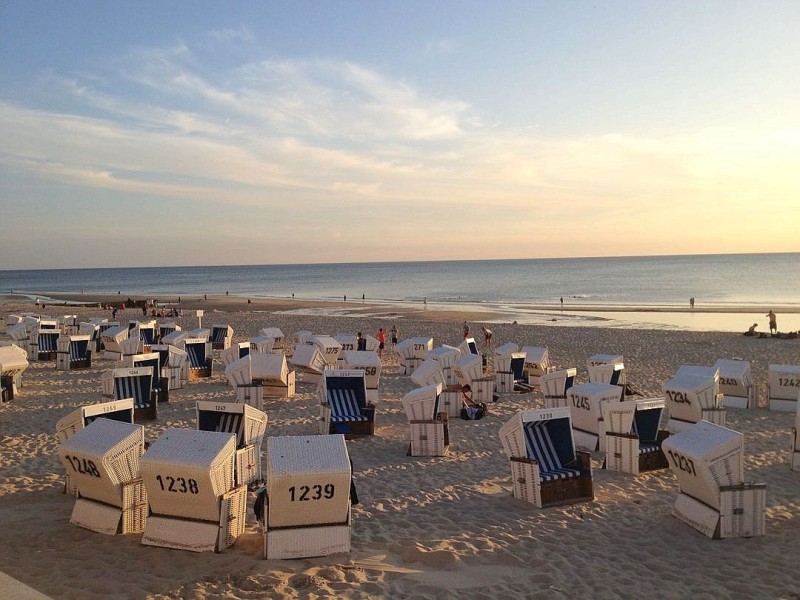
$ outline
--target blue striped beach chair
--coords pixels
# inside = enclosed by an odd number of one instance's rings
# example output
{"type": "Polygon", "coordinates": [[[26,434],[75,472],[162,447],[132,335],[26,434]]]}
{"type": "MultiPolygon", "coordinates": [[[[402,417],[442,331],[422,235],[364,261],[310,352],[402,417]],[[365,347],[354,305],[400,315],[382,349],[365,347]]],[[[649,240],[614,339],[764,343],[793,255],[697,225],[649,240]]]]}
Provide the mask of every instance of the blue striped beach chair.
{"type": "Polygon", "coordinates": [[[72,335],[68,336],[60,336],[57,340],[57,346],[56,369],[61,370],[83,369],[91,367],[91,351],[94,344],[91,336],[87,335],[72,335]]]}
{"type": "Polygon", "coordinates": [[[363,370],[325,370],[319,388],[319,392],[321,403],[320,433],[339,433],[349,437],[374,434],[375,406],[367,401],[365,374],[363,370]]]}
{"type": "Polygon", "coordinates": [[[204,378],[211,377],[212,368],[211,343],[205,339],[201,338],[199,339],[187,338],[185,342],[184,348],[188,356],[189,366],[188,380],[193,381],[204,378]]]}
{"type": "Polygon", "coordinates": [[[576,451],[573,436],[569,409],[565,407],[550,409],[520,411],[501,427],[500,434],[502,445],[511,462],[513,495],[532,503],[538,508],[594,500],[590,453],[576,451]]]}
{"type": "Polygon", "coordinates": [[[223,350],[228,348],[231,344],[233,336],[233,328],[228,325],[214,325],[211,332],[212,350],[223,350]]]}
{"type": "Polygon", "coordinates": [[[143,367],[141,368],[119,368],[113,370],[114,397],[118,400],[132,398],[134,402],[134,420],[138,422],[144,420],[155,420],[157,416],[157,398],[153,391],[153,367],[143,367]]]}
{"type": "Polygon", "coordinates": [[[49,329],[39,329],[37,335],[37,353],[35,360],[55,360],[57,356],[57,340],[60,335],[59,330],[49,329]]]}

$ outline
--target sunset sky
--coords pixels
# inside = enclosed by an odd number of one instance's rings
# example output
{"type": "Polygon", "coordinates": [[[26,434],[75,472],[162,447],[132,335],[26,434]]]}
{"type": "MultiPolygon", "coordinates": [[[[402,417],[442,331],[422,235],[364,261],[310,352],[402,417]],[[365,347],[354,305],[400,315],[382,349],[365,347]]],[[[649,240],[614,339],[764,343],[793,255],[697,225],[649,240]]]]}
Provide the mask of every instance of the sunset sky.
{"type": "Polygon", "coordinates": [[[401,1],[138,2],[6,0],[0,4],[0,269],[229,264],[303,263],[800,251],[800,1],[550,2],[401,1]]]}

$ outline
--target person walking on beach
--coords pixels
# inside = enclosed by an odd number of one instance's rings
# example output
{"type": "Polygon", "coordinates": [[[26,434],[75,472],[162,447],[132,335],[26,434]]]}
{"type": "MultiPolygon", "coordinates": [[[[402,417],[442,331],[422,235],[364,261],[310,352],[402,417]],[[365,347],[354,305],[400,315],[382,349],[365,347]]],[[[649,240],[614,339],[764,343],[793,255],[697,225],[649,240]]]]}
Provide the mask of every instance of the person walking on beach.
{"type": "Polygon", "coordinates": [[[393,324],[390,330],[390,338],[393,349],[397,344],[398,343],[399,331],[396,324],[393,324]]]}
{"type": "Polygon", "coordinates": [[[35,303],[37,310],[40,306],[40,300],[39,296],[36,296],[35,303]]]}
{"type": "Polygon", "coordinates": [[[693,297],[691,297],[689,301],[690,309],[693,309],[695,304],[695,298],[693,297]]]}
{"type": "Polygon", "coordinates": [[[771,309],[766,315],[769,319],[769,328],[771,334],[777,334],[777,320],[775,312],[771,309]]]}
{"type": "Polygon", "coordinates": [[[383,328],[379,328],[379,330],[376,334],[376,338],[379,343],[379,345],[377,353],[380,359],[382,357],[382,352],[385,347],[386,338],[386,334],[383,328]]]}
{"type": "Polygon", "coordinates": [[[491,347],[492,341],[492,330],[484,326],[482,326],[482,330],[484,335],[485,347],[487,348],[491,347]]]}

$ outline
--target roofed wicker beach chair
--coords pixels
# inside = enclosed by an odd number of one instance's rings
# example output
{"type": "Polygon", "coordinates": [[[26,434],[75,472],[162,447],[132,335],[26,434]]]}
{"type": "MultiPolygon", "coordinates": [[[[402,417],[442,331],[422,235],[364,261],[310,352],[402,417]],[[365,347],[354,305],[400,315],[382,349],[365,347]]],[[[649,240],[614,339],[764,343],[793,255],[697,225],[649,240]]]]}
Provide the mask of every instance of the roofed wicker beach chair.
{"type": "Polygon", "coordinates": [[[141,457],[144,451],[144,427],[130,423],[98,417],[59,445],[58,455],[77,491],[77,498],[70,518],[70,522],[86,529],[110,535],[143,532],[147,516],[147,496],[141,477],[141,457]]]}
{"type": "MultiPolygon", "coordinates": [[[[455,363],[452,368],[454,374],[458,385],[462,387],[469,385],[472,391],[472,400],[477,403],[486,403],[494,401],[495,381],[494,377],[490,376],[484,376],[483,367],[483,359],[480,354],[465,353],[455,363]]],[[[459,407],[461,401],[459,395],[459,407]]]]}
{"type": "Polygon", "coordinates": [[[61,335],[59,329],[45,328],[40,327],[31,334],[31,348],[30,359],[36,361],[47,361],[56,359],[58,350],[57,343],[57,338],[61,335]]]}
{"type": "Polygon", "coordinates": [[[137,338],[141,341],[142,347],[141,352],[149,352],[151,347],[156,341],[158,330],[158,326],[156,320],[149,320],[151,321],[142,322],[136,321],[130,323],[135,323],[134,327],[130,328],[129,339],[132,337],[137,338]]]}
{"type": "Polygon", "coordinates": [[[722,405],[719,383],[718,369],[714,368],[689,365],[682,365],[675,376],[663,385],[663,389],[670,418],[668,424],[668,429],[673,432],[679,432],[695,423],[704,420],[724,426],[726,419],[726,412],[722,405]]]}
{"type": "Polygon", "coordinates": [[[604,445],[606,454],[604,469],[637,475],[641,472],[667,468],[666,457],[661,450],[662,443],[669,435],[668,431],[659,428],[665,403],[664,398],[630,400],[603,404],[602,409],[605,441],[604,445]]]}
{"type": "Polygon", "coordinates": [[[627,382],[624,364],[624,360],[621,355],[601,354],[595,354],[587,360],[587,369],[590,382],[606,383],[622,387],[623,391],[623,399],[625,386],[627,382]]]}
{"type": "MultiPolygon", "coordinates": [[[[137,354],[124,358],[123,362],[128,366],[132,368],[151,367],[153,370],[153,391],[158,403],[169,403],[169,376],[163,375],[163,360],[161,352],[152,352],[137,354]]],[[[169,358],[169,350],[166,351],[167,361],[169,358]]]]}
{"type": "Polygon", "coordinates": [[[662,441],[662,449],[679,484],[679,492],[671,514],[711,538],[750,537],[764,535],[766,488],[764,484],[746,483],[744,477],[744,454],[742,434],[707,421],[701,421],[662,441]]]}
{"type": "Polygon", "coordinates": [[[573,431],[576,445],[591,452],[605,449],[601,444],[602,439],[604,444],[603,428],[604,424],[602,409],[605,404],[619,403],[622,397],[622,387],[605,383],[586,383],[579,385],[573,386],[567,390],[567,404],[571,412],[573,431]]]}
{"type": "Polygon", "coordinates": [[[590,453],[575,450],[570,412],[565,406],[556,408],[521,411],[517,413],[500,428],[500,437],[504,450],[510,461],[512,475],[513,495],[533,504],[539,508],[593,500],[593,480],[590,453]]]}
{"type": "Polygon", "coordinates": [[[18,347],[25,352],[26,361],[29,356],[31,351],[30,344],[30,335],[24,322],[6,326],[6,333],[12,342],[18,347]]]}
{"type": "Polygon", "coordinates": [[[517,350],[510,352],[499,352],[499,348],[494,359],[496,389],[500,392],[506,393],[515,391],[524,392],[532,391],[533,387],[528,383],[528,378],[525,374],[525,368],[526,354],[517,350]]]}
{"type": "Polygon", "coordinates": [[[246,521],[247,485],[235,485],[236,433],[169,428],[165,430],[157,440],[152,443],[141,459],[141,473],[147,492],[149,514],[141,544],[199,552],[210,551],[219,552],[232,545],[245,529],[246,521]]]}
{"type": "Polygon", "coordinates": [[[355,502],[351,464],[343,435],[323,435],[319,436],[280,436],[267,438],[266,501],[256,503],[257,511],[264,533],[264,557],[268,559],[295,559],[349,552],[351,548],[351,503],[355,502]]]}
{"type": "Polygon", "coordinates": [[[768,388],[769,406],[770,410],[785,411],[796,411],[798,400],[798,390],[800,390],[800,365],[774,365],[770,364],[768,368],[768,388]]]}
{"type": "Polygon", "coordinates": [[[101,331],[100,335],[103,348],[102,358],[110,360],[121,360],[123,353],[120,343],[128,338],[129,334],[129,330],[127,326],[117,325],[103,329],[101,324],[101,331]]]}
{"type": "Polygon", "coordinates": [[[230,433],[236,434],[235,471],[235,486],[248,485],[262,480],[261,460],[262,444],[268,421],[267,414],[251,406],[230,402],[204,401],[198,401],[196,409],[197,430],[230,433]]]}
{"type": "Polygon", "coordinates": [[[184,342],[184,348],[188,357],[188,381],[196,381],[205,378],[210,378],[212,374],[213,359],[211,353],[211,343],[207,337],[187,337],[184,342]]]}
{"type": "Polygon", "coordinates": [[[539,377],[540,390],[543,396],[546,408],[567,407],[567,391],[574,385],[574,381],[577,374],[577,368],[566,368],[568,369],[554,370],[544,374],[539,377]]]}
{"type": "Polygon", "coordinates": [[[285,337],[281,329],[277,327],[265,327],[260,330],[260,335],[266,337],[274,339],[272,344],[273,352],[283,352],[285,345],[285,337]]]}
{"type": "Polygon", "coordinates": [[[286,357],[283,353],[272,354],[250,353],[251,383],[262,386],[265,398],[294,398],[296,386],[296,372],[288,368],[286,357]]]}
{"type": "Polygon", "coordinates": [[[461,351],[462,355],[469,354],[480,355],[477,344],[474,338],[470,337],[467,337],[459,344],[458,349],[461,351]]]}
{"type": "Polygon", "coordinates": [[[159,362],[161,370],[160,376],[167,379],[167,390],[181,389],[183,386],[183,376],[188,360],[188,356],[185,351],[175,346],[164,344],[156,344],[151,347],[152,352],[157,352],[159,355],[159,362]]]}
{"type": "Polygon", "coordinates": [[[440,383],[435,383],[417,388],[407,393],[401,400],[409,422],[410,430],[410,441],[407,454],[411,456],[445,456],[449,450],[449,437],[448,414],[439,410],[439,398],[444,386],[440,383]]]}
{"type": "Polygon", "coordinates": [[[236,360],[248,355],[250,352],[250,342],[240,342],[238,343],[234,343],[220,353],[220,361],[225,367],[236,360]]]}
{"type": "Polygon", "coordinates": [[[440,364],[445,381],[445,385],[448,386],[456,384],[457,380],[452,368],[455,363],[461,356],[461,352],[457,347],[445,345],[434,348],[426,353],[425,358],[435,360],[440,364]]]}
{"type": "Polygon", "coordinates": [[[160,344],[171,345],[184,350],[185,342],[188,336],[188,332],[183,331],[179,328],[160,337],[160,344]]]}
{"type": "Polygon", "coordinates": [[[164,339],[166,336],[171,334],[177,331],[181,331],[181,327],[173,320],[163,322],[158,325],[158,339],[160,344],[165,344],[164,339]]]}
{"type": "Polygon", "coordinates": [[[13,400],[22,386],[22,375],[27,370],[29,363],[27,357],[27,352],[14,343],[4,345],[0,345],[0,399],[4,402],[13,400]]]}
{"type": "Polygon", "coordinates": [[[327,368],[333,369],[337,367],[337,362],[342,351],[342,345],[331,336],[325,335],[313,335],[310,340],[312,344],[318,348],[325,362],[327,368]]]}
{"type": "Polygon", "coordinates": [[[56,341],[57,346],[56,367],[57,370],[65,371],[77,369],[85,369],[91,367],[91,359],[93,343],[91,335],[60,335],[56,341]]]}
{"type": "Polygon", "coordinates": [[[752,407],[751,400],[752,373],[750,362],[745,360],[718,359],[714,366],[719,372],[719,391],[722,395],[722,407],[747,408],[752,407]]]}
{"type": "Polygon", "coordinates": [[[320,401],[320,422],[319,433],[323,434],[334,433],[344,434],[347,438],[374,434],[375,406],[367,401],[365,374],[362,370],[332,370],[325,370],[317,390],[320,401]]]}
{"type": "Polygon", "coordinates": [[[250,353],[273,353],[274,349],[274,338],[267,336],[262,336],[261,335],[252,337],[249,341],[250,353]]]}
{"type": "Polygon", "coordinates": [[[445,384],[444,374],[438,361],[431,359],[424,359],[416,369],[411,373],[410,377],[412,382],[419,387],[439,384],[443,387],[445,384]]]}
{"type": "Polygon", "coordinates": [[[117,368],[112,371],[114,398],[118,400],[132,398],[134,403],[134,422],[157,419],[157,396],[153,392],[153,367],[143,367],[141,368],[117,368]]]}
{"type": "Polygon", "coordinates": [[[234,332],[232,326],[223,324],[212,325],[211,339],[212,343],[212,350],[224,350],[230,347],[233,337],[234,332]]]}
{"type": "Polygon", "coordinates": [[[296,369],[303,382],[317,383],[321,380],[322,374],[328,366],[322,354],[317,346],[310,344],[300,344],[295,346],[291,361],[292,364],[296,369]]]}

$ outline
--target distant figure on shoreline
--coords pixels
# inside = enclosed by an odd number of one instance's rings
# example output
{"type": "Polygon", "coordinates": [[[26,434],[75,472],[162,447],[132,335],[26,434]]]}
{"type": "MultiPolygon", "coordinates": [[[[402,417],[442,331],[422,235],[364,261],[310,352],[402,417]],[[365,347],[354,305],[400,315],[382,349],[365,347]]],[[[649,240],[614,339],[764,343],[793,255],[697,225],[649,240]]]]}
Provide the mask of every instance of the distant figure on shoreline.
{"type": "Polygon", "coordinates": [[[693,297],[692,296],[689,300],[690,309],[693,309],[695,304],[695,298],[693,297]]]}
{"type": "Polygon", "coordinates": [[[772,309],[766,315],[769,319],[769,325],[770,333],[773,334],[773,333],[777,334],[777,320],[776,315],[772,309]]]}

